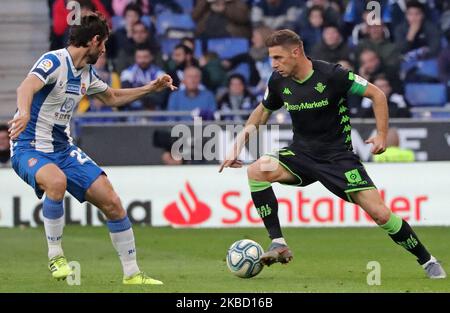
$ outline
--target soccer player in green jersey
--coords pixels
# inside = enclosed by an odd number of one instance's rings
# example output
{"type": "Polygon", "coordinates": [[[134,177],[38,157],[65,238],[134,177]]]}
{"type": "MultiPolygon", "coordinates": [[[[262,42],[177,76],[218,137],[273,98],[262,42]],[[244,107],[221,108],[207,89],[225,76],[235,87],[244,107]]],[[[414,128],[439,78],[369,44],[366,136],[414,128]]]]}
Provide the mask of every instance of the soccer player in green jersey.
{"type": "Polygon", "coordinates": [[[274,71],[269,81],[263,101],[251,114],[244,129],[237,137],[232,150],[221,165],[220,172],[227,167],[242,167],[242,162],[237,159],[248,138],[260,126],[267,122],[272,112],[284,106],[291,116],[294,134],[293,143],[276,154],[263,156],[248,167],[248,177],[253,201],[273,242],[261,259],[262,264],[270,265],[276,262],[287,263],[292,260],[293,256],[282,234],[278,216],[278,203],[271,186],[274,182],[303,187],[318,181],[334,194],[347,201],[357,204],[366,211],[379,226],[384,229],[393,240],[415,256],[429,278],[446,278],[446,273],[435,257],[430,254],[407,222],[393,213],[385,204],[357,155],[352,152],[351,127],[346,100],[348,93],[370,98],[373,102],[377,133],[365,142],[372,145],[372,154],[380,154],[385,150],[388,125],[388,110],[386,97],[381,90],[363,78],[343,68],[339,65],[311,59],[305,56],[302,42],[298,35],[289,30],[280,30],[268,37],[266,41],[274,71]]]}

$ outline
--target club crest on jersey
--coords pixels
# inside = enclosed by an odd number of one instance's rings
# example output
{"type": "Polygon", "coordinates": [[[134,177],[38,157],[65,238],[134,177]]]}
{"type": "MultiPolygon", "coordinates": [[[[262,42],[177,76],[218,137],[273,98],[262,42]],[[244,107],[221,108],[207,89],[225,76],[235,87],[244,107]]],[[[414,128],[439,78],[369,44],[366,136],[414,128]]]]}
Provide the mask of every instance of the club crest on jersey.
{"type": "Polygon", "coordinates": [[[42,69],[45,73],[49,71],[53,66],[53,62],[49,59],[45,59],[41,61],[37,67],[37,68],[42,69]]]}
{"type": "Polygon", "coordinates": [[[81,94],[84,95],[86,94],[87,89],[86,88],[86,84],[84,83],[82,83],[81,88],[81,94]]]}
{"type": "Polygon", "coordinates": [[[60,109],[61,112],[66,113],[71,112],[73,109],[75,105],[75,100],[71,98],[66,98],[66,99],[60,109]]]}
{"type": "Polygon", "coordinates": [[[35,166],[37,163],[39,161],[35,158],[30,158],[28,161],[28,166],[31,167],[35,166]]]}

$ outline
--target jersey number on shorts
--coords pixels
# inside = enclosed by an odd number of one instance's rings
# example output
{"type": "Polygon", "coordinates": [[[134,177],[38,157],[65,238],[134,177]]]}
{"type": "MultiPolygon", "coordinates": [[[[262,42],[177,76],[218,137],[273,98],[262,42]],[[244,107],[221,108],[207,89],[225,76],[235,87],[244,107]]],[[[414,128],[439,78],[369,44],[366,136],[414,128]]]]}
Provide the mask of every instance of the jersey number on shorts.
{"type": "Polygon", "coordinates": [[[90,159],[85,153],[80,150],[74,150],[70,152],[70,156],[72,157],[76,157],[78,162],[79,162],[82,166],[85,162],[90,161],[90,159]]]}

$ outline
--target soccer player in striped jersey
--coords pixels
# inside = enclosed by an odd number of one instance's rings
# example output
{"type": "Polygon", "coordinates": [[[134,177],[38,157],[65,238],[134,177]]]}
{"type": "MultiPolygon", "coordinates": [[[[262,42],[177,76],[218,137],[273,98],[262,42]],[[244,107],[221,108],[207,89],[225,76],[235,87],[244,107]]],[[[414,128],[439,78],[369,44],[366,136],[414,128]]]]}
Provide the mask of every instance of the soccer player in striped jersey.
{"type": "Polygon", "coordinates": [[[164,75],[139,88],[121,89],[112,89],[98,77],[93,67],[100,55],[105,53],[105,44],[109,35],[109,29],[104,17],[95,13],[81,17],[81,24],[71,26],[69,44],[67,48],[45,53],[34,65],[28,75],[17,89],[17,104],[18,108],[14,117],[9,123],[9,130],[12,143],[12,165],[17,174],[35,190],[36,195],[41,199],[45,193],[43,205],[44,226],[48,245],[49,269],[54,278],[63,279],[72,274],[61,245],[64,222],[63,198],[66,190],[81,202],[88,201],[98,207],[105,214],[113,246],[117,251],[124,271],[123,284],[161,284],[163,283],[144,274],[137,266],[134,234],[130,222],[118,196],[102,169],[80,149],[72,143],[69,128],[72,115],[76,106],[84,95],[91,95],[110,106],[120,106],[136,100],[152,92],[157,92],[167,88],[175,90],[170,76],[164,75]]]}

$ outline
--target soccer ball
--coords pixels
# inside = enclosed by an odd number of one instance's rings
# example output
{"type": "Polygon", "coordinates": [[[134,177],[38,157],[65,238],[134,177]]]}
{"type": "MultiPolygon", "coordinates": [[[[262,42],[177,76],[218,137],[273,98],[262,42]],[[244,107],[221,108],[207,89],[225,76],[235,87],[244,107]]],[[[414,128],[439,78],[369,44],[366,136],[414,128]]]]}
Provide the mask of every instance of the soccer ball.
{"type": "Polygon", "coordinates": [[[264,252],[261,246],[257,242],[248,239],[245,239],[234,242],[228,250],[227,257],[227,265],[230,271],[237,276],[243,278],[250,278],[255,276],[261,272],[263,268],[263,266],[260,261],[260,257],[264,252]]]}

